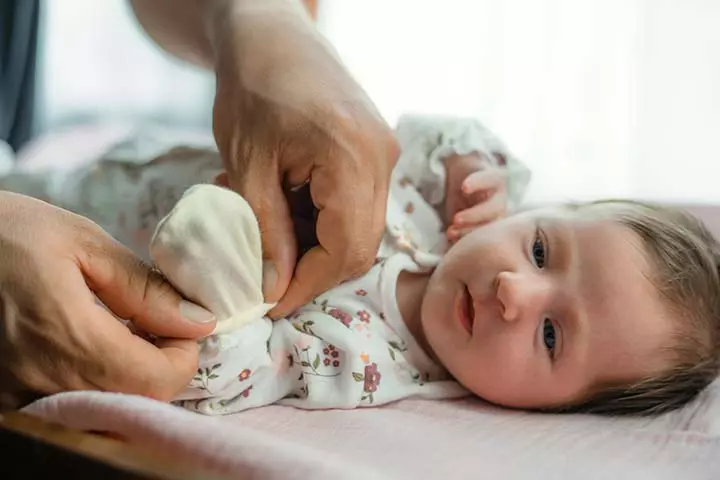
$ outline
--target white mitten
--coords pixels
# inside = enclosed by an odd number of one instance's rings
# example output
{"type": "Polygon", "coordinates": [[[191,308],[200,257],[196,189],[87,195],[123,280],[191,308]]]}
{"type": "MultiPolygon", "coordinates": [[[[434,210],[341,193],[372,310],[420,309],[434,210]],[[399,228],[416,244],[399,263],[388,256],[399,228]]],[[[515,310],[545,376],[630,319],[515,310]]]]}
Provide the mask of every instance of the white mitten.
{"type": "Polygon", "coordinates": [[[171,283],[188,299],[206,308],[216,316],[217,324],[213,333],[218,334],[231,332],[254,320],[261,319],[274,305],[265,303],[262,291],[262,262],[261,239],[257,219],[247,202],[239,195],[229,190],[209,184],[202,184],[189,188],[173,209],[158,225],[150,244],[150,255],[155,264],[171,283]]]}

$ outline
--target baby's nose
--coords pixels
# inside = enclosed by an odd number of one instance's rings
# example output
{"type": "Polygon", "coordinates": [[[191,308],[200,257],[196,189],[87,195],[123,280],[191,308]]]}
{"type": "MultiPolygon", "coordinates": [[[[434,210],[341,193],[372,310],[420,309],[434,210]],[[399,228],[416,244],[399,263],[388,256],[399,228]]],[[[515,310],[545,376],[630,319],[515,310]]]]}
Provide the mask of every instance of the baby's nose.
{"type": "Polygon", "coordinates": [[[517,321],[524,317],[537,317],[546,305],[549,291],[548,287],[543,280],[533,275],[514,272],[500,272],[496,278],[497,290],[497,297],[501,306],[502,317],[505,321],[512,322],[517,321]]]}

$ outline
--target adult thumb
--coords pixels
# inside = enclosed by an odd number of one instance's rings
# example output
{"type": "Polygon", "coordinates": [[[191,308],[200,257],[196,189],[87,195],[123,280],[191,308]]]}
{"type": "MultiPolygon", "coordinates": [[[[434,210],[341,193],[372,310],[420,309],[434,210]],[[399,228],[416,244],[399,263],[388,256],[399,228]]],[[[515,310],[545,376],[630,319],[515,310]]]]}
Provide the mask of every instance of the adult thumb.
{"type": "Polygon", "coordinates": [[[241,181],[236,181],[232,174],[229,178],[230,188],[242,195],[251,207],[259,223],[262,244],[263,260],[263,282],[262,289],[266,303],[275,303],[283,296],[289,285],[295,266],[297,258],[297,245],[287,200],[282,189],[281,180],[277,172],[270,168],[264,167],[252,168],[243,177],[241,181]]]}
{"type": "Polygon", "coordinates": [[[213,314],[201,307],[184,299],[162,275],[137,258],[130,250],[114,241],[108,241],[99,252],[87,251],[80,265],[88,285],[101,301],[118,317],[130,320],[139,328],[151,334],[159,337],[185,339],[197,339],[211,334],[214,328],[215,320],[213,314]]]}

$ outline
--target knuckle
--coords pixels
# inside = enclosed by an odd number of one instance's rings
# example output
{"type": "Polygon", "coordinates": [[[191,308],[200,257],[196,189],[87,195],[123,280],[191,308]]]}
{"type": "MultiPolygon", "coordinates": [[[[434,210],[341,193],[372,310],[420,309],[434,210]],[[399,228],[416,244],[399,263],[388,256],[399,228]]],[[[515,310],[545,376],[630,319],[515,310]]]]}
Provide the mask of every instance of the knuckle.
{"type": "Polygon", "coordinates": [[[89,256],[96,258],[104,258],[104,254],[107,250],[107,244],[106,240],[103,236],[98,234],[98,227],[90,222],[79,222],[73,226],[74,234],[80,247],[82,252],[89,256]]]}
{"type": "Polygon", "coordinates": [[[150,303],[153,301],[161,301],[167,298],[173,298],[177,295],[175,290],[166,278],[162,275],[160,271],[151,267],[140,259],[133,260],[137,263],[137,267],[133,269],[137,274],[141,276],[142,286],[142,298],[144,303],[150,303]]]}
{"type": "Polygon", "coordinates": [[[57,389],[53,387],[54,382],[50,381],[37,365],[24,362],[18,362],[9,366],[5,371],[3,376],[5,381],[1,389],[3,392],[7,391],[17,393],[27,391],[40,392],[44,394],[49,394],[54,393],[57,389]]]}
{"type": "Polygon", "coordinates": [[[356,248],[348,257],[346,261],[344,271],[352,277],[355,277],[363,274],[370,270],[374,262],[374,256],[368,248],[356,248]]]}

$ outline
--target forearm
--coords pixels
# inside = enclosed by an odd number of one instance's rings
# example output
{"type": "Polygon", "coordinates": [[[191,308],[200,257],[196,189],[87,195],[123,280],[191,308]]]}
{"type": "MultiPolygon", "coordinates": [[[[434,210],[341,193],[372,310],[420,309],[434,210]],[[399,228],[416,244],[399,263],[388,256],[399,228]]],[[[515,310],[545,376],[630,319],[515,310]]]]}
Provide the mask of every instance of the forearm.
{"type": "MultiPolygon", "coordinates": [[[[303,5],[314,19],[317,1],[313,0],[136,0],[129,0],[137,19],[146,32],[158,45],[171,54],[182,59],[207,68],[213,68],[215,56],[216,26],[223,16],[231,17],[241,25],[261,14],[267,18],[295,17],[299,25],[306,24],[305,28],[310,29],[313,25],[308,25],[302,9],[303,5]]],[[[265,34],[274,35],[273,28],[265,29],[265,34]]],[[[274,22],[279,31],[283,22],[274,22]]]]}

